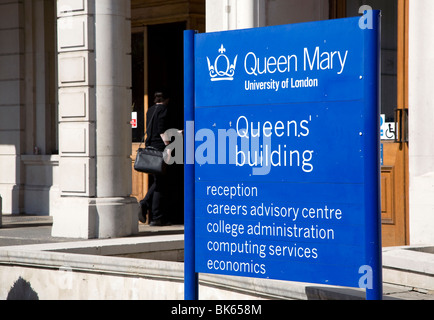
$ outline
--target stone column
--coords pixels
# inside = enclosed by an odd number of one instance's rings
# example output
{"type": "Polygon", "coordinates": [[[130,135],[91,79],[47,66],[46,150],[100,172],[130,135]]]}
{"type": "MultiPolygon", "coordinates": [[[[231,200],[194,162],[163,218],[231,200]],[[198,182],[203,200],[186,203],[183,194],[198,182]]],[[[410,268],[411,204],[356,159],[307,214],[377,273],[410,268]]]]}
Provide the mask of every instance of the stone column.
{"type": "Polygon", "coordinates": [[[434,197],[434,137],[433,133],[434,113],[434,92],[431,87],[434,82],[434,45],[432,38],[434,27],[432,20],[434,16],[434,1],[428,0],[420,0],[416,1],[410,1],[409,6],[409,105],[409,165],[410,187],[410,241],[412,245],[427,244],[434,244],[434,197]]]}
{"type": "Polygon", "coordinates": [[[138,231],[138,205],[136,199],[131,197],[131,128],[129,124],[131,106],[130,1],[122,0],[58,0],[58,34],[59,108],[60,196],[58,210],[54,216],[52,236],[82,238],[111,238],[131,235],[138,231]]]}

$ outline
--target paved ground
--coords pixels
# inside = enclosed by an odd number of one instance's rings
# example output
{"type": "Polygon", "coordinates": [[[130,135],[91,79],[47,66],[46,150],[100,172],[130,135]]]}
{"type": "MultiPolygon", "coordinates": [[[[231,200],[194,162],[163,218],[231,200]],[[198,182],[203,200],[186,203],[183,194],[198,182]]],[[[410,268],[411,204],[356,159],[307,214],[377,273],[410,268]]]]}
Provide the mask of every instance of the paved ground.
{"type": "MultiPolygon", "coordinates": [[[[52,217],[3,215],[2,220],[3,223],[0,229],[0,247],[32,244],[51,243],[78,241],[80,240],[68,238],[53,238],[51,235],[52,222],[52,217]]],[[[184,231],[184,225],[177,225],[161,227],[150,227],[149,225],[139,224],[139,234],[135,236],[165,235],[174,234],[182,234],[184,231]]]]}

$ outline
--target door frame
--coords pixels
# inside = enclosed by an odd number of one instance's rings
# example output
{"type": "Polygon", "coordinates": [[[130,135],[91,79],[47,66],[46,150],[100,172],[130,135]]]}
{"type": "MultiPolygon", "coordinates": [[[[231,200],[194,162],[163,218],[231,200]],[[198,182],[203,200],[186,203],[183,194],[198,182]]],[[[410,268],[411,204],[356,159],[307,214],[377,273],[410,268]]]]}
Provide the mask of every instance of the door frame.
{"type": "MultiPolygon", "coordinates": [[[[409,53],[409,0],[398,0],[398,40],[397,73],[398,77],[397,81],[398,89],[398,108],[402,115],[408,115],[409,105],[409,53]]],[[[409,173],[408,130],[408,122],[404,116],[401,120],[399,128],[399,134],[401,141],[401,147],[403,148],[404,160],[404,175],[405,209],[405,245],[410,245],[409,210],[409,173]]]]}
{"type": "MultiPolygon", "coordinates": [[[[132,159],[132,197],[136,197],[138,201],[142,200],[147,192],[149,188],[149,182],[148,175],[143,173],[136,172],[134,169],[134,164],[136,157],[137,150],[140,146],[140,143],[132,142],[131,161],[132,159]]],[[[148,71],[148,35],[147,26],[136,27],[132,30],[132,34],[136,34],[139,33],[143,34],[144,48],[144,88],[144,111],[143,116],[144,130],[143,135],[146,131],[146,114],[148,110],[149,106],[149,100],[148,71]]]]}
{"type": "MultiPolygon", "coordinates": [[[[407,119],[408,111],[408,74],[409,40],[409,0],[396,0],[397,4],[397,102],[395,119],[396,125],[395,133],[396,137],[395,141],[383,142],[384,148],[384,159],[385,165],[381,170],[383,182],[388,177],[392,186],[383,186],[387,190],[382,190],[382,200],[385,200],[392,205],[386,209],[382,208],[382,218],[383,246],[404,246],[410,244],[409,231],[409,164],[407,119]],[[388,192],[392,194],[385,194],[388,192]]],[[[389,204],[382,201],[387,207],[389,204]]]]}

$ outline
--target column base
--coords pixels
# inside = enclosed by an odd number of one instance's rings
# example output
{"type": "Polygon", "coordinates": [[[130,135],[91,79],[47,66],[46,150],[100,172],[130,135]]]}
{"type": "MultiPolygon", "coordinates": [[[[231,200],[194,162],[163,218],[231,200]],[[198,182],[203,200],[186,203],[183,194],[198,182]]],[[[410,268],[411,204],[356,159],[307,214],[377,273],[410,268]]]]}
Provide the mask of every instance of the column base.
{"type": "Polygon", "coordinates": [[[13,184],[0,184],[0,194],[2,197],[3,204],[2,207],[2,212],[5,214],[22,214],[24,210],[23,210],[22,206],[23,202],[23,187],[19,185],[13,184]]]}
{"type": "Polygon", "coordinates": [[[53,220],[52,237],[60,237],[84,239],[100,239],[117,238],[130,236],[138,233],[138,214],[140,208],[136,199],[129,197],[107,198],[90,198],[64,197],[59,200],[58,212],[53,215],[53,220]]]}

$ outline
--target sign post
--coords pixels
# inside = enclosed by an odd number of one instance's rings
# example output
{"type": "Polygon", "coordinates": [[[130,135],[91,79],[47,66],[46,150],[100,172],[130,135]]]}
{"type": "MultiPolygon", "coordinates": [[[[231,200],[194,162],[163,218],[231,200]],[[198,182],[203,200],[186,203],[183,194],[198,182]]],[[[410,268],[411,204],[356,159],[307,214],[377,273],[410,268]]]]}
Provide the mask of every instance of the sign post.
{"type": "Polygon", "coordinates": [[[185,33],[186,90],[185,165],[186,196],[185,237],[186,299],[197,299],[197,273],[208,273],[365,288],[369,299],[382,299],[380,197],[379,80],[380,70],[380,13],[375,11],[371,28],[361,28],[357,18],[205,34],[185,33]]]}
{"type": "Polygon", "coordinates": [[[380,104],[381,94],[379,89],[380,85],[380,66],[381,36],[380,38],[381,16],[378,10],[373,17],[372,29],[364,29],[366,31],[365,40],[365,70],[371,70],[371,72],[366,72],[365,87],[365,128],[366,134],[365,141],[370,147],[366,148],[364,159],[365,159],[365,192],[366,238],[365,242],[366,250],[366,264],[372,273],[372,283],[367,282],[366,290],[366,300],[382,300],[383,296],[382,269],[382,248],[381,225],[381,201],[380,172],[381,144],[378,132],[380,127],[380,104]]]}
{"type": "MultiPolygon", "coordinates": [[[[198,300],[198,275],[195,270],[195,198],[194,147],[194,135],[185,135],[184,160],[184,213],[185,217],[184,234],[184,251],[185,255],[184,264],[185,300],[198,300]]],[[[184,66],[184,101],[184,113],[185,123],[184,132],[191,132],[189,124],[194,123],[194,81],[195,77],[194,72],[194,31],[187,30],[184,34],[184,57],[185,61],[184,66]]]]}

